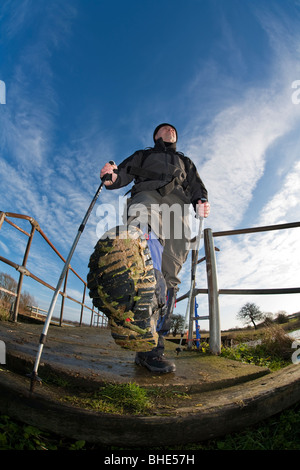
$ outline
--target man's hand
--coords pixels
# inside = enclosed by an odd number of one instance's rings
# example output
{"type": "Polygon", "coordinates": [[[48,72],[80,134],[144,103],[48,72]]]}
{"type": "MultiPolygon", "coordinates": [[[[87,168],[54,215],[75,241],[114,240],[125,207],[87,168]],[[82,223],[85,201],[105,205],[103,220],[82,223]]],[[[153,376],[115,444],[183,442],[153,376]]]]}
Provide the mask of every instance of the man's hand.
{"type": "Polygon", "coordinates": [[[198,200],[196,208],[196,212],[199,217],[203,217],[205,218],[209,216],[210,212],[210,205],[208,201],[202,202],[204,201],[198,200]]]}
{"type": "Polygon", "coordinates": [[[114,183],[115,182],[117,178],[117,174],[112,170],[117,169],[117,166],[114,164],[106,163],[104,167],[101,170],[100,174],[100,178],[103,179],[105,175],[111,175],[111,179],[104,180],[104,185],[107,186],[108,186],[114,183]]]}

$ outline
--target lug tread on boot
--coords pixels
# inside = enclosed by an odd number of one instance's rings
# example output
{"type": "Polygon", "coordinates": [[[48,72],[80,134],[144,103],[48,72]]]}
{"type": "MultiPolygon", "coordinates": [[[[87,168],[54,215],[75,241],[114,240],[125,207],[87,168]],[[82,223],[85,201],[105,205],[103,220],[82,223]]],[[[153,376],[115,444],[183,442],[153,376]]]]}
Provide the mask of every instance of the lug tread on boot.
{"type": "Polygon", "coordinates": [[[152,313],[152,305],[155,294],[156,281],[151,257],[147,242],[141,230],[136,227],[127,225],[117,227],[106,232],[97,243],[90,258],[87,282],[89,294],[93,301],[93,305],[108,317],[112,336],[117,344],[124,348],[136,351],[150,351],[157,343],[156,322],[152,313]]]}

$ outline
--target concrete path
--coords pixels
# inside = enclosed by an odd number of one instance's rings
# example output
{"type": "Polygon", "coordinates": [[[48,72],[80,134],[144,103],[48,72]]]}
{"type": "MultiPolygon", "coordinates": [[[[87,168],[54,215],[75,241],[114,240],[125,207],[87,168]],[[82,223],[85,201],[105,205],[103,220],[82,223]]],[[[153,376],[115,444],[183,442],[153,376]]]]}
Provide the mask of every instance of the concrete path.
{"type": "Polygon", "coordinates": [[[134,364],[134,352],[123,350],[114,343],[109,331],[98,328],[50,326],[40,363],[39,375],[44,381],[42,385],[37,383],[32,394],[30,390],[30,381],[25,374],[32,372],[42,328],[39,324],[0,322],[0,339],[6,345],[6,365],[2,367],[0,374],[0,411],[44,430],[77,439],[109,445],[135,447],[161,446],[191,443],[222,435],[255,423],[280,411],[300,400],[300,366],[292,365],[276,373],[270,373],[268,369],[245,364],[215,356],[203,356],[197,351],[184,351],[177,355],[175,344],[168,340],[166,356],[176,362],[176,372],[171,374],[154,375],[134,364]],[[49,385],[46,380],[53,373],[78,387],[79,391],[96,389],[107,382],[118,383],[133,382],[143,387],[174,390],[188,394],[188,399],[179,399],[171,403],[159,403],[151,415],[114,415],[100,413],[65,404],[61,401],[62,391],[59,387],[49,385]]]}

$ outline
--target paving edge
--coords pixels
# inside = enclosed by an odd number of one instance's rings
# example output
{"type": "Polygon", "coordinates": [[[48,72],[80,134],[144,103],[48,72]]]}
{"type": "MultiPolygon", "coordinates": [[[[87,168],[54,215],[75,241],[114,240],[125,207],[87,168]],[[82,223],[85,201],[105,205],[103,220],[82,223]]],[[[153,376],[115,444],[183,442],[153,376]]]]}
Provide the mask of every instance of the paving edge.
{"type": "Polygon", "coordinates": [[[281,370],[252,381],[221,390],[196,394],[191,405],[174,410],[167,415],[158,415],[146,416],[105,414],[77,408],[59,402],[47,387],[38,387],[32,394],[29,390],[29,380],[11,372],[2,370],[0,374],[0,411],[14,418],[48,432],[71,438],[104,445],[136,447],[146,447],[178,445],[198,442],[243,429],[276,414],[300,401],[300,365],[291,365],[281,370]]]}

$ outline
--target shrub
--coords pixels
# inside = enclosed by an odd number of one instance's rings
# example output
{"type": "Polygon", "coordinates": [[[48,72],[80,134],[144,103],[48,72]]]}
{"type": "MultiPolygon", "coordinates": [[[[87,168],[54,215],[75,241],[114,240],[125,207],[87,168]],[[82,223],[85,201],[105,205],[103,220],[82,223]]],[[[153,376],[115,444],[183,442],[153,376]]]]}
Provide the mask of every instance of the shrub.
{"type": "Polygon", "coordinates": [[[286,366],[291,363],[292,350],[291,346],[293,341],[284,331],[282,327],[278,325],[274,325],[266,328],[260,340],[253,345],[250,343],[241,343],[234,347],[228,348],[224,348],[221,353],[222,356],[232,359],[261,366],[269,367],[273,371],[286,366]]]}

